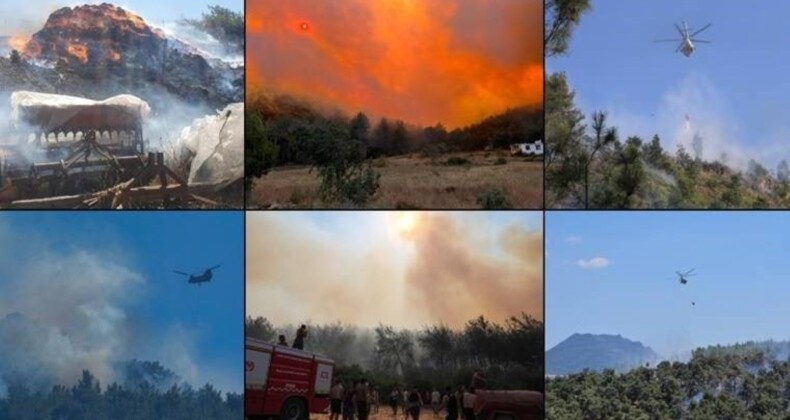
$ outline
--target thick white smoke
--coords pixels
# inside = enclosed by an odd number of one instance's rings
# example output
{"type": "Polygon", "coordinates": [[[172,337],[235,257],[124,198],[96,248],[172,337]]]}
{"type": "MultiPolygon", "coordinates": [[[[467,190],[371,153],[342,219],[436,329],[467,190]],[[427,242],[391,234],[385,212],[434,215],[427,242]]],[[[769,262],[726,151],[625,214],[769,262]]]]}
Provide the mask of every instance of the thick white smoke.
{"type": "Polygon", "coordinates": [[[142,277],[119,261],[115,261],[106,255],[80,250],[63,252],[39,249],[35,256],[29,255],[20,267],[11,273],[2,273],[4,298],[0,303],[0,380],[22,380],[35,386],[75,383],[83,369],[89,369],[103,384],[116,379],[114,361],[128,359],[130,324],[127,309],[143,285],[142,277]]]}
{"type": "Polygon", "coordinates": [[[98,246],[76,244],[81,238],[48,238],[38,229],[20,229],[7,223],[11,220],[0,216],[0,398],[4,395],[9,383],[20,382],[33,389],[46,389],[56,384],[71,386],[78,381],[83,370],[89,370],[104,387],[114,382],[123,384],[130,380],[128,362],[133,359],[159,362],[178,376],[168,378],[169,383],[159,382],[151,384],[166,389],[179,379],[198,387],[207,381],[228,391],[237,391],[241,385],[228,380],[229,375],[218,368],[198,362],[200,330],[178,322],[154,325],[141,319],[137,313],[156,289],[126,257],[131,251],[117,244],[110,232],[97,232],[89,234],[102,242],[98,246]]]}

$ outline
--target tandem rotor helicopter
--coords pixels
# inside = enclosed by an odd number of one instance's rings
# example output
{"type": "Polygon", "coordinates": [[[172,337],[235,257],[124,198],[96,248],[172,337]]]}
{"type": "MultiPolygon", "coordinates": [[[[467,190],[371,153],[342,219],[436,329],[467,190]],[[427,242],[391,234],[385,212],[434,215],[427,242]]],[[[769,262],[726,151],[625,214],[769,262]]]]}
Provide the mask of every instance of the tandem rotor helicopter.
{"type": "Polygon", "coordinates": [[[215,266],[207,269],[200,274],[191,274],[175,270],[173,272],[189,277],[188,283],[192,284],[196,284],[199,286],[203,283],[210,282],[213,277],[213,273],[212,271],[220,267],[220,264],[215,266]]]}
{"type": "Polygon", "coordinates": [[[691,28],[688,27],[687,23],[684,21],[679,24],[673,24],[681,37],[680,39],[657,40],[654,42],[678,42],[679,44],[675,52],[680,52],[688,58],[692,55],[696,48],[696,43],[711,43],[711,41],[703,40],[694,37],[712,26],[712,24],[708,24],[700,29],[693,32],[691,28]]]}

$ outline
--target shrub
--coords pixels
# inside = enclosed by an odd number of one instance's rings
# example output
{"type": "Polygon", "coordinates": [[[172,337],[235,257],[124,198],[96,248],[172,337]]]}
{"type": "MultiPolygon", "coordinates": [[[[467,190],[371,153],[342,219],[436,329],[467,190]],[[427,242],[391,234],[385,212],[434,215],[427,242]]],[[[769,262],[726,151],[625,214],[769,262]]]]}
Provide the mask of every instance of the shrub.
{"type": "Polygon", "coordinates": [[[481,208],[486,210],[505,209],[509,209],[513,207],[508,201],[504,193],[499,190],[488,190],[477,195],[477,204],[481,206],[481,208]]]}
{"type": "Polygon", "coordinates": [[[462,157],[452,157],[447,160],[446,164],[449,166],[457,166],[470,165],[471,163],[472,162],[467,159],[462,157]]]}

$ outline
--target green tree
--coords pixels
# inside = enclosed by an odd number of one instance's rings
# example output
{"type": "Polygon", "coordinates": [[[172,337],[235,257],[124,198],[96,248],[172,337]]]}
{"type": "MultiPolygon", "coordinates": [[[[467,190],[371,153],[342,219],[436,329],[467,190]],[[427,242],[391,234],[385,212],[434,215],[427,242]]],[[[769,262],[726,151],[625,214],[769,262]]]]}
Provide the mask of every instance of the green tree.
{"type": "Polygon", "coordinates": [[[247,112],[245,116],[245,189],[249,191],[255,178],[265,175],[277,163],[280,147],[275,143],[275,139],[271,136],[270,131],[259,115],[254,112],[247,112]]]}
{"type": "Polygon", "coordinates": [[[364,113],[360,112],[351,120],[350,125],[350,130],[351,138],[354,140],[366,142],[367,144],[370,127],[370,122],[368,118],[364,113]]]}
{"type": "Polygon", "coordinates": [[[640,152],[641,150],[641,138],[633,137],[628,139],[625,147],[619,154],[617,163],[620,167],[619,174],[616,179],[616,184],[618,188],[622,193],[622,201],[618,204],[623,208],[627,208],[631,206],[632,199],[644,182],[645,174],[640,152]]]}
{"type": "Polygon", "coordinates": [[[570,39],[575,28],[580,23],[581,17],[585,12],[589,11],[591,7],[588,0],[545,0],[545,28],[544,43],[547,57],[566,53],[570,43],[570,39]]]}
{"type": "Polygon", "coordinates": [[[253,318],[248,315],[245,321],[245,335],[249,337],[255,338],[266,341],[273,342],[277,335],[274,328],[268,319],[264,317],[259,317],[253,318]]]}
{"type": "Polygon", "coordinates": [[[206,32],[218,40],[226,42],[234,49],[243,49],[245,33],[244,18],[242,13],[235,12],[222,6],[215,5],[209,7],[209,13],[203,13],[201,20],[185,20],[186,23],[206,32]]]}
{"type": "Polygon", "coordinates": [[[595,112],[592,116],[592,127],[594,135],[592,142],[588,149],[588,154],[585,159],[584,164],[584,201],[585,209],[589,208],[589,187],[590,169],[596,154],[605,147],[617,141],[617,131],[615,127],[606,128],[606,122],[607,114],[604,112],[595,112]]]}

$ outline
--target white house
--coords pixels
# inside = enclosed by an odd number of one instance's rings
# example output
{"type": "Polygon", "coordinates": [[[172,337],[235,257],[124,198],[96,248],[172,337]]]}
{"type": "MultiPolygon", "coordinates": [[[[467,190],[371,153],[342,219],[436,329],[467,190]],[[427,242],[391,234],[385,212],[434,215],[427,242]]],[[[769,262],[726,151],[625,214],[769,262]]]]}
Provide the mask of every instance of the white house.
{"type": "Polygon", "coordinates": [[[531,143],[525,143],[511,144],[510,147],[511,155],[536,156],[542,156],[544,152],[543,144],[541,138],[531,143]]]}

